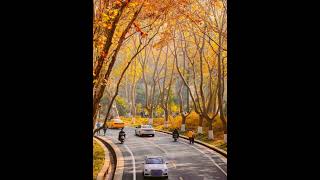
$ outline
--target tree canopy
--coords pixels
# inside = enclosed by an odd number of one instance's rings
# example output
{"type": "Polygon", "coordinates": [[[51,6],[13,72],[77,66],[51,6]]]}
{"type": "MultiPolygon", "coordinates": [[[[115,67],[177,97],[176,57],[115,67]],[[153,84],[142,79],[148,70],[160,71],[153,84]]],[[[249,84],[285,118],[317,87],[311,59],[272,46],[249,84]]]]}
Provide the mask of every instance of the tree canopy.
{"type": "Polygon", "coordinates": [[[150,118],[163,116],[166,123],[169,116],[177,114],[182,116],[183,125],[191,111],[198,113],[200,120],[199,127],[204,126],[202,120],[210,121],[209,130],[212,130],[212,125],[218,115],[223,123],[225,133],[227,133],[226,94],[227,62],[227,0],[222,0],[94,0],[93,52],[93,86],[94,90],[93,99],[93,121],[95,125],[97,112],[101,111],[106,115],[105,124],[111,111],[113,103],[118,105],[120,115],[132,116],[141,115],[142,112],[150,118]]]}

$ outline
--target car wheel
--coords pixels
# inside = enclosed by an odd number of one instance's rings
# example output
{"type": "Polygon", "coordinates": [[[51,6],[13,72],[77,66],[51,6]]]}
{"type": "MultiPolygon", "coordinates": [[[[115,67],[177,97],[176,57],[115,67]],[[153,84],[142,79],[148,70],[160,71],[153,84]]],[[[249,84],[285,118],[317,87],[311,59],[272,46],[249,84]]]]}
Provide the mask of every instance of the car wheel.
{"type": "Polygon", "coordinates": [[[156,135],[152,134],[152,138],[153,137],[156,135]]]}

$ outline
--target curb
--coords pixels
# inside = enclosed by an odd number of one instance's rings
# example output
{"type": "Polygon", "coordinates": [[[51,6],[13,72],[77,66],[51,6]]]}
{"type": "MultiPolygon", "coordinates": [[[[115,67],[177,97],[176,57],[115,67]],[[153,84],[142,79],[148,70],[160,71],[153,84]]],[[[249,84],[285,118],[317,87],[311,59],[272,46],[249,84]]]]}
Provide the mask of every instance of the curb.
{"type": "Polygon", "coordinates": [[[97,180],[103,180],[108,171],[110,167],[110,165],[109,152],[105,146],[101,141],[96,138],[93,139],[104,149],[105,155],[105,159],[104,164],[97,176],[97,178],[96,176],[97,180]]]}
{"type": "Polygon", "coordinates": [[[109,146],[108,149],[110,149],[112,155],[115,160],[115,170],[114,175],[112,179],[117,180],[121,180],[123,176],[124,166],[124,159],[122,153],[118,147],[110,140],[105,138],[106,137],[97,137],[102,140],[109,146]]]}
{"type": "MultiPolygon", "coordinates": [[[[223,156],[227,158],[227,152],[216,147],[207,143],[200,141],[195,139],[194,141],[197,143],[202,145],[217,152],[223,156]]],[[[169,134],[173,135],[172,134],[172,133],[168,131],[160,130],[155,129],[155,131],[164,133],[169,134]]],[[[178,136],[184,139],[188,140],[190,139],[186,136],[182,135],[178,136]]]]}

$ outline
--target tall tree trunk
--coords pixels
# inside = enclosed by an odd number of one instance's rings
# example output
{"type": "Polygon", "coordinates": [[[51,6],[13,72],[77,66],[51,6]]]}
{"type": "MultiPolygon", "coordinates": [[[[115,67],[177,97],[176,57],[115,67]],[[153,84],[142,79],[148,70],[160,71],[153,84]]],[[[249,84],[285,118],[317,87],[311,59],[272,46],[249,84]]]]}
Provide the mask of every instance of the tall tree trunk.
{"type": "Polygon", "coordinates": [[[200,113],[199,115],[199,118],[198,131],[197,131],[199,134],[203,134],[203,117],[200,113]]]}
{"type": "Polygon", "coordinates": [[[118,80],[116,88],[115,93],[112,98],[108,106],[108,108],[107,113],[105,117],[104,122],[100,129],[98,129],[94,130],[94,134],[97,130],[98,132],[101,128],[106,126],[106,123],[111,110],[113,106],[114,101],[118,94],[120,84],[123,77],[125,73],[129,67],[133,60],[140,51],[137,51],[137,52],[129,61],[125,68],[122,72],[119,80],[118,80]]]}
{"type": "Polygon", "coordinates": [[[94,68],[94,72],[93,79],[94,81],[98,79],[100,75],[104,62],[104,60],[106,57],[112,44],[112,38],[114,34],[117,24],[119,21],[122,14],[122,13],[127,5],[126,1],[125,3],[124,1],[119,8],[119,12],[116,16],[113,22],[112,21],[111,29],[106,32],[107,39],[103,48],[103,52],[99,57],[97,60],[97,65],[95,69],[94,68]]]}
{"type": "Polygon", "coordinates": [[[152,125],[153,123],[153,108],[149,108],[147,109],[148,111],[148,118],[149,116],[148,120],[148,124],[152,125]]]}
{"type": "Polygon", "coordinates": [[[180,116],[182,117],[182,121],[181,130],[183,132],[185,132],[186,128],[186,116],[184,115],[180,116]]]}
{"type": "MultiPolygon", "coordinates": [[[[186,64],[186,44],[185,38],[183,32],[180,31],[180,39],[181,39],[180,43],[181,47],[183,47],[183,39],[185,42],[185,47],[183,50],[182,48],[183,57],[183,71],[182,75],[185,76],[185,74],[187,74],[186,79],[186,83],[189,84],[189,66],[190,65],[186,64]]],[[[187,87],[182,89],[185,89],[185,95],[184,95],[186,98],[186,112],[189,112],[190,110],[190,105],[189,94],[189,90],[186,85],[185,85],[182,80],[182,82],[181,87],[187,87]]]]}
{"type": "Polygon", "coordinates": [[[168,124],[169,116],[168,108],[166,107],[164,110],[164,116],[165,114],[164,123],[164,127],[167,128],[168,128],[168,124]]]}
{"type": "Polygon", "coordinates": [[[132,57],[129,61],[127,65],[121,74],[120,78],[117,84],[115,95],[113,96],[109,105],[106,117],[104,121],[104,123],[102,127],[104,127],[106,123],[108,115],[109,115],[112,105],[115,99],[118,94],[120,84],[123,77],[126,71],[129,67],[132,62],[141,51],[147,46],[156,35],[160,31],[157,31],[149,40],[140,50],[140,47],[141,43],[137,49],[137,51],[132,57]]]}
{"type": "MultiPolygon", "coordinates": [[[[117,55],[124,40],[125,40],[125,36],[131,27],[133,23],[137,17],[140,12],[142,8],[142,5],[134,14],[133,18],[131,20],[128,24],[126,28],[121,35],[119,39],[118,44],[115,50],[110,63],[108,67],[107,71],[104,77],[104,81],[106,81],[107,82],[111,73],[112,70],[115,62],[117,58],[117,55]]],[[[94,116],[95,116],[98,105],[101,98],[104,92],[106,85],[106,84],[107,83],[103,82],[100,88],[97,88],[97,93],[95,93],[93,101],[93,110],[94,116]]],[[[94,122],[95,124],[95,119],[94,122]]]]}
{"type": "MultiPolygon", "coordinates": [[[[200,38],[198,43],[197,40],[195,32],[193,31],[194,40],[195,40],[197,48],[198,54],[199,52],[200,68],[200,84],[199,86],[200,96],[198,95],[197,90],[196,81],[195,66],[194,62],[192,63],[193,67],[193,79],[195,90],[195,92],[197,96],[197,100],[199,107],[200,112],[196,113],[199,115],[199,119],[198,132],[199,134],[203,134],[203,118],[207,118],[208,114],[207,108],[206,105],[204,92],[203,85],[203,52],[205,45],[205,35],[203,35],[201,39],[200,38]],[[201,44],[201,45],[198,44],[202,43],[201,44]]],[[[206,30],[206,25],[205,28],[206,30]]]]}
{"type": "Polygon", "coordinates": [[[156,73],[157,74],[159,61],[162,50],[162,48],[161,48],[155,63],[156,63],[154,69],[153,68],[152,83],[152,87],[151,91],[152,91],[150,95],[150,105],[149,110],[151,114],[149,114],[149,118],[148,120],[149,124],[153,124],[153,113],[155,106],[154,108],[155,100],[154,100],[156,85],[157,85],[157,81],[159,81],[159,77],[156,77],[156,73]]]}
{"type": "Polygon", "coordinates": [[[136,110],[135,101],[135,96],[136,80],[136,60],[134,63],[134,75],[132,84],[131,95],[131,105],[130,109],[131,107],[132,123],[135,123],[136,110]]]}
{"type": "MultiPolygon", "coordinates": [[[[193,103],[195,112],[198,114],[200,113],[199,108],[198,110],[197,104],[195,98],[192,93],[192,92],[188,83],[185,79],[179,68],[178,60],[177,55],[175,41],[175,39],[173,39],[174,52],[174,56],[176,68],[179,75],[183,82],[189,93],[188,97],[190,96],[193,103]]],[[[186,44],[185,42],[184,50],[185,48],[185,53],[186,51],[186,44]]],[[[186,53],[187,57],[188,57],[187,53],[186,53]]]]}
{"type": "MultiPolygon", "coordinates": [[[[183,89],[183,82],[181,82],[180,87],[178,92],[179,100],[179,111],[182,118],[181,128],[181,132],[184,132],[185,131],[186,119],[185,112],[183,110],[184,106],[182,93],[183,89]]],[[[187,110],[188,112],[188,109],[187,110]]]]}
{"type": "MultiPolygon", "coordinates": [[[[125,88],[125,95],[126,101],[129,105],[130,103],[130,95],[128,86],[130,86],[128,83],[128,76],[126,72],[125,77],[125,86],[124,84],[125,88]]],[[[131,104],[130,107],[131,109],[131,104]]]]}
{"type": "Polygon", "coordinates": [[[209,130],[208,131],[208,138],[209,140],[213,140],[214,139],[213,130],[213,119],[207,119],[208,121],[209,130]]]}
{"type": "Polygon", "coordinates": [[[222,44],[221,40],[222,36],[221,37],[221,32],[220,30],[219,39],[218,56],[218,99],[220,110],[220,119],[221,119],[224,131],[224,140],[226,143],[227,129],[227,124],[224,113],[223,108],[223,88],[225,87],[222,87],[222,75],[221,64],[221,44],[222,44]]]}
{"type": "MultiPolygon", "coordinates": [[[[188,91],[190,90],[187,88],[186,89],[186,96],[185,94],[186,98],[187,112],[190,112],[191,111],[190,106],[190,98],[189,93],[192,93],[188,91]]],[[[189,72],[187,76],[186,82],[189,84],[189,72]]]]}
{"type": "Polygon", "coordinates": [[[169,113],[171,113],[169,107],[169,103],[170,93],[172,85],[173,79],[173,75],[174,71],[175,61],[173,61],[172,66],[172,68],[169,81],[168,87],[166,90],[165,85],[165,81],[167,76],[168,66],[168,60],[167,56],[168,52],[168,48],[167,47],[166,59],[165,63],[166,63],[165,75],[164,79],[163,90],[163,94],[165,95],[164,104],[165,117],[165,121],[164,125],[167,129],[168,125],[169,117],[169,113]]]}

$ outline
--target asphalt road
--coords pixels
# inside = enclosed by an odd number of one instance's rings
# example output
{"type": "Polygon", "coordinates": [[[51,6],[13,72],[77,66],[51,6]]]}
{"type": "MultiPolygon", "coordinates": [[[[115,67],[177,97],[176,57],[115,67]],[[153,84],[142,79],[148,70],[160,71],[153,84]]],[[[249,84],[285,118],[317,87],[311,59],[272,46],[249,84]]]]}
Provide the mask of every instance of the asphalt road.
{"type": "Polygon", "coordinates": [[[112,129],[108,129],[106,134],[103,138],[109,139],[119,147],[123,155],[124,161],[124,167],[123,180],[139,180],[143,179],[142,173],[143,171],[143,160],[146,155],[161,155],[167,160],[168,164],[169,180],[227,180],[227,159],[219,154],[210,149],[198,144],[190,145],[186,139],[179,138],[177,142],[174,142],[172,136],[160,132],[156,132],[155,137],[141,137],[135,136],[134,128],[125,127],[126,137],[124,144],[120,144],[117,138],[120,130],[112,129]]]}

